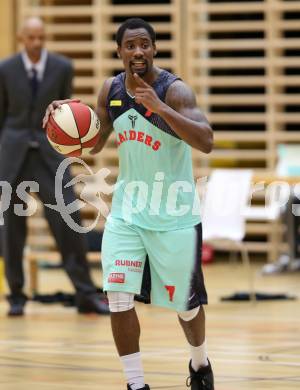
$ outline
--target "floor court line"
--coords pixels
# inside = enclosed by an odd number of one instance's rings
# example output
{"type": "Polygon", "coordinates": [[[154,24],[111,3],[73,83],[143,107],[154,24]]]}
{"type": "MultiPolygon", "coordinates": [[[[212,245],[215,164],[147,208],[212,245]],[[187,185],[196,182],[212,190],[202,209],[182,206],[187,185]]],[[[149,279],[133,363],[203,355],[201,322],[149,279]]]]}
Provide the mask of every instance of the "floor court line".
{"type": "MultiPolygon", "coordinates": [[[[112,357],[117,356],[115,352],[81,352],[72,350],[68,351],[64,350],[59,350],[45,349],[15,348],[14,350],[9,352],[18,353],[30,353],[48,355],[69,355],[73,356],[94,357],[112,357]]],[[[263,360],[259,360],[259,353],[256,359],[249,360],[231,359],[223,359],[219,357],[214,357],[213,360],[217,362],[221,362],[224,364],[228,364],[237,363],[245,365],[246,364],[257,364],[261,365],[263,363],[267,364],[291,366],[300,367],[300,362],[285,361],[263,360]]],[[[143,355],[145,359],[154,359],[156,360],[158,356],[168,355],[168,360],[173,361],[182,361],[187,359],[188,353],[186,350],[187,356],[176,356],[165,353],[159,354],[160,353],[152,354],[154,353],[149,354],[145,351],[143,351],[143,355]]],[[[248,356],[247,354],[244,356],[248,356]]]]}

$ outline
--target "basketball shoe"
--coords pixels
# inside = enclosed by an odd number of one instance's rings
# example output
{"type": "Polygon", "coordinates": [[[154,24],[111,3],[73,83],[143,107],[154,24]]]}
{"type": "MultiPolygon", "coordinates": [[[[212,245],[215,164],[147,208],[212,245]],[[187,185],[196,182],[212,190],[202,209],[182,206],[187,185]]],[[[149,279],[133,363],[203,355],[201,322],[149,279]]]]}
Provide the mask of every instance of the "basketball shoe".
{"type": "MultiPolygon", "coordinates": [[[[138,390],[150,390],[149,384],[148,386],[147,384],[142,388],[138,390]]],[[[127,390],[131,390],[130,384],[129,386],[127,383],[127,390]]]]}
{"type": "Polygon", "coordinates": [[[194,370],[191,365],[191,361],[190,360],[189,367],[190,375],[187,379],[186,383],[187,387],[191,387],[191,390],[214,390],[214,380],[213,373],[210,362],[209,362],[208,366],[202,367],[197,371],[194,371],[194,370]]]}

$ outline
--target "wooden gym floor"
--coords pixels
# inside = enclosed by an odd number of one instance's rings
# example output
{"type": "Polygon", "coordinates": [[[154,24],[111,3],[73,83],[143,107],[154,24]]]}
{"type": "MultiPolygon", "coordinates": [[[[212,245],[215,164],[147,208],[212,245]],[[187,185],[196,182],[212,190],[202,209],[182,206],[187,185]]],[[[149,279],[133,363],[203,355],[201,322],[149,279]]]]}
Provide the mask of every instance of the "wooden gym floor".
{"type": "MultiPolygon", "coordinates": [[[[5,301],[0,302],[0,390],[7,390],[126,390],[120,364],[113,345],[108,317],[89,315],[78,315],[73,308],[65,308],[59,305],[43,305],[36,303],[28,303],[26,318],[10,319],[5,316],[7,307],[5,301]]],[[[298,301],[243,303],[220,303],[219,297],[247,287],[247,282],[240,266],[230,266],[226,262],[205,266],[207,286],[210,296],[210,304],[207,308],[207,338],[210,358],[213,364],[216,380],[216,390],[288,390],[300,388],[300,306],[298,301]]],[[[174,313],[168,311],[139,304],[138,309],[142,327],[141,349],[143,353],[146,382],[151,385],[151,389],[185,389],[185,380],[187,375],[188,350],[174,313]]],[[[267,292],[286,292],[300,297],[300,272],[292,274],[262,277],[256,276],[256,290],[267,292]]],[[[64,273],[60,271],[41,271],[41,292],[69,291],[70,287],[64,273]]],[[[98,282],[100,275],[96,271],[94,277],[98,282]]]]}

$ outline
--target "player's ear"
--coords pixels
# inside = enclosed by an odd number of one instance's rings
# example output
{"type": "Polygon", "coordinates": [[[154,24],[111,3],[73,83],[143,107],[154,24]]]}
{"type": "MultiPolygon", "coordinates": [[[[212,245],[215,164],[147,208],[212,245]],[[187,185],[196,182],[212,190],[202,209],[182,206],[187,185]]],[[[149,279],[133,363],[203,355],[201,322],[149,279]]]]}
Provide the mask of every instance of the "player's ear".
{"type": "Polygon", "coordinates": [[[157,54],[156,44],[154,42],[153,44],[154,52],[154,56],[158,55],[157,54]]]}
{"type": "Polygon", "coordinates": [[[120,47],[119,45],[117,48],[117,54],[118,58],[121,58],[121,54],[120,47]]]}

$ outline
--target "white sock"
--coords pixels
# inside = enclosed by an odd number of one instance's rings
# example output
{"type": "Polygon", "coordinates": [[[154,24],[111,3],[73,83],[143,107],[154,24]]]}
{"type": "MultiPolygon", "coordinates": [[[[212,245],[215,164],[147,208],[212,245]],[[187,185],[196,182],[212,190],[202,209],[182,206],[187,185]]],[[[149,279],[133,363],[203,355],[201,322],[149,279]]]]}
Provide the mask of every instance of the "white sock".
{"type": "Polygon", "coordinates": [[[207,351],[206,346],[206,341],[204,341],[203,344],[197,347],[192,347],[194,346],[190,345],[191,356],[192,362],[191,361],[192,368],[196,371],[198,371],[200,367],[203,367],[208,365],[207,351]]]}
{"type": "Polygon", "coordinates": [[[144,379],[144,373],[142,365],[141,354],[142,353],[138,352],[133,354],[122,356],[120,358],[123,365],[124,372],[127,379],[127,383],[131,386],[132,390],[136,390],[141,389],[145,386],[144,379]]]}

